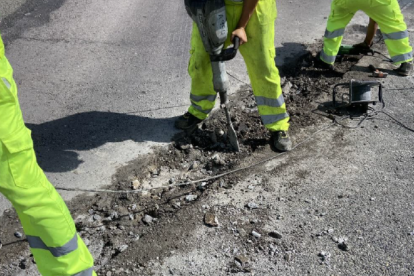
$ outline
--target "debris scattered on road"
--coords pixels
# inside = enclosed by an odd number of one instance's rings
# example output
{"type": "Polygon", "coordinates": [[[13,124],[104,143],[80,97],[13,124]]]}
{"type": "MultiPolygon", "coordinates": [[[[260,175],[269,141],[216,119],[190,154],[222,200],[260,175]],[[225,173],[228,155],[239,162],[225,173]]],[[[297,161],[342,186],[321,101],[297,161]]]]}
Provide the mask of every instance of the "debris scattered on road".
{"type": "Polygon", "coordinates": [[[210,212],[207,212],[205,215],[204,220],[205,224],[212,227],[215,227],[219,226],[219,223],[216,215],[210,212]]]}
{"type": "Polygon", "coordinates": [[[136,190],[140,188],[141,184],[141,182],[137,179],[136,179],[132,181],[131,184],[131,188],[134,190],[136,190]]]}
{"type": "Polygon", "coordinates": [[[129,246],[125,244],[120,246],[117,248],[117,250],[120,254],[121,253],[125,251],[128,247],[129,246]]]}
{"type": "Polygon", "coordinates": [[[251,233],[254,237],[259,238],[261,237],[261,234],[253,230],[251,233]]]}
{"type": "Polygon", "coordinates": [[[185,197],[186,201],[191,202],[191,201],[195,201],[198,197],[197,195],[188,195],[185,197]]]}
{"type": "Polygon", "coordinates": [[[151,224],[154,220],[154,218],[149,215],[145,215],[143,219],[142,220],[143,222],[147,224],[151,224]]]}
{"type": "Polygon", "coordinates": [[[321,259],[322,262],[329,262],[331,255],[330,253],[325,251],[321,251],[318,255],[321,259]]]}
{"type": "Polygon", "coordinates": [[[24,235],[20,232],[16,231],[14,234],[15,237],[21,239],[23,236],[24,235]]]}
{"type": "Polygon", "coordinates": [[[250,202],[246,205],[249,209],[253,210],[251,209],[257,209],[258,207],[258,205],[254,202],[250,202]]]}
{"type": "Polygon", "coordinates": [[[279,232],[277,231],[273,231],[269,233],[269,236],[276,239],[282,239],[283,235],[279,232]]]}

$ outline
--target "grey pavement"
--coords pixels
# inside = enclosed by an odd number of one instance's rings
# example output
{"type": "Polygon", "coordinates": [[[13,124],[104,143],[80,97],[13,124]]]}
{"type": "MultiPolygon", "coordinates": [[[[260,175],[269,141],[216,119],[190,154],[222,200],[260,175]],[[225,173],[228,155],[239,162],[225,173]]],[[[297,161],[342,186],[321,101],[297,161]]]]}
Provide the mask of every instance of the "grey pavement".
{"type": "MultiPolygon", "coordinates": [[[[14,68],[20,101],[26,123],[32,130],[39,162],[53,185],[77,188],[94,188],[110,184],[112,176],[118,168],[142,154],[151,152],[153,146],[164,146],[175,132],[172,125],[175,117],[183,113],[187,109],[190,80],[186,73],[189,54],[189,42],[192,26],[180,0],[168,1],[96,1],[35,0],[21,1],[7,0],[0,3],[2,18],[0,27],[6,46],[7,56],[14,68]]],[[[286,60],[304,49],[298,43],[310,43],[322,37],[329,8],[327,1],[295,1],[278,2],[278,13],[276,43],[278,55],[277,62],[280,66],[286,60]]],[[[241,80],[248,83],[248,77],[242,60],[240,55],[228,65],[228,71],[241,80]]],[[[0,213],[10,205],[0,196],[0,213]]],[[[244,84],[233,80],[231,93],[244,84]]],[[[71,199],[76,193],[62,192],[64,199],[71,199]]]]}
{"type": "MultiPolygon", "coordinates": [[[[181,0],[166,1],[160,0],[89,1],[63,0],[26,1],[4,0],[0,2],[2,20],[0,26],[6,45],[7,56],[14,67],[20,101],[26,122],[32,130],[39,162],[54,185],[70,187],[95,188],[110,184],[116,170],[141,155],[152,151],[152,147],[165,146],[175,132],[172,126],[173,119],[184,112],[188,103],[190,80],[186,73],[191,23],[184,10],[181,0]]],[[[331,208],[330,193],[320,188],[331,186],[336,183],[338,175],[345,179],[342,184],[348,185],[356,198],[351,207],[359,206],[364,201],[379,205],[364,213],[365,209],[355,215],[355,220],[345,219],[348,230],[357,225],[361,229],[367,216],[373,217],[380,227],[366,231],[376,238],[378,229],[385,229],[388,234],[397,231],[402,238],[413,224],[405,216],[412,211],[412,201],[409,197],[412,183],[413,161],[413,136],[394,124],[387,122],[378,130],[370,125],[366,132],[351,132],[345,135],[344,151],[350,153],[343,158],[341,150],[337,149],[339,157],[322,161],[323,154],[329,152],[329,148],[315,148],[300,162],[273,179],[275,185],[287,181],[299,181],[294,176],[295,171],[309,171],[309,177],[299,180],[300,188],[297,197],[315,195],[323,200],[325,209],[331,208]],[[400,210],[404,228],[396,230],[383,226],[392,225],[378,215],[382,205],[400,210]],[[357,189],[362,182],[368,184],[363,191],[357,189]],[[331,171],[324,166],[330,161],[334,167],[331,171]],[[370,196],[378,198],[371,202],[370,196]]],[[[329,1],[292,1],[278,1],[278,14],[275,43],[278,53],[277,64],[281,65],[303,51],[302,43],[310,43],[322,38],[329,10],[329,1]]],[[[402,121],[412,126],[414,95],[412,90],[388,90],[386,95],[389,111],[402,121]]],[[[407,20],[411,41],[414,41],[414,9],[412,0],[403,0],[401,4],[407,20]]],[[[239,56],[227,66],[229,71],[243,81],[249,81],[242,60],[239,56]]],[[[390,89],[413,87],[414,79],[391,76],[384,84],[390,89]]],[[[359,12],[349,26],[366,24],[369,20],[359,12]]],[[[0,196],[0,213],[11,205],[0,196]]],[[[347,36],[344,42],[353,42],[363,37],[347,36]]],[[[334,187],[332,193],[347,191],[347,187],[334,187]]],[[[232,93],[243,84],[233,80],[232,93]]],[[[61,193],[67,201],[76,193],[61,193]]],[[[292,226],[297,221],[292,217],[289,222],[292,226]]],[[[288,271],[286,275],[303,275],[288,271]]],[[[388,237],[387,242],[393,243],[393,237],[388,237]]],[[[295,208],[282,207],[288,212],[295,208]]],[[[270,169],[278,164],[268,163],[270,169]]],[[[383,242],[375,239],[372,244],[383,242]]],[[[340,210],[348,211],[347,205],[340,210]]],[[[28,275],[38,275],[32,271],[28,275]]]]}

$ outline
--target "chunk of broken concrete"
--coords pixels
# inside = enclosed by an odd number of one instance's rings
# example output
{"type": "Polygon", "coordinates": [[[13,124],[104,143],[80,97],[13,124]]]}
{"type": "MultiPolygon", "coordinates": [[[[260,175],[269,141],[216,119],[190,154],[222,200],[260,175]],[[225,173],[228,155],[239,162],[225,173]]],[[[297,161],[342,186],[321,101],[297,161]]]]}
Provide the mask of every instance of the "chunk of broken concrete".
{"type": "Polygon", "coordinates": [[[212,213],[208,212],[205,215],[204,220],[205,224],[212,227],[218,227],[219,225],[219,223],[216,215],[212,213]]]}
{"type": "Polygon", "coordinates": [[[185,197],[186,201],[190,202],[195,200],[199,197],[196,195],[188,195],[185,197]]]}
{"type": "Polygon", "coordinates": [[[140,181],[137,179],[133,180],[131,183],[131,187],[133,190],[137,190],[141,185],[140,181]]]}

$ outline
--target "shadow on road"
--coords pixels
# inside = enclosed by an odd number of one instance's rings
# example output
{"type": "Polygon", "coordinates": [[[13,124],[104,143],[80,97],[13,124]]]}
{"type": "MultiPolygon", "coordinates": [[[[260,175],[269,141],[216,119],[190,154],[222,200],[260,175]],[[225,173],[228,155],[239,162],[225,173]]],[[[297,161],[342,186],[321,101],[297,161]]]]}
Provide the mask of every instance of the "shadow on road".
{"type": "Polygon", "coordinates": [[[291,42],[287,42],[282,44],[284,46],[280,47],[276,47],[276,55],[275,60],[276,64],[279,69],[282,76],[284,75],[283,68],[285,66],[289,66],[289,64],[296,64],[303,55],[307,53],[306,48],[307,47],[303,44],[291,42]]]}
{"type": "Polygon", "coordinates": [[[169,142],[172,136],[176,131],[173,126],[175,117],[158,119],[143,117],[141,116],[107,112],[85,112],[37,125],[35,124],[27,124],[27,127],[32,130],[32,135],[39,164],[46,172],[64,172],[74,170],[83,162],[76,151],[85,151],[97,148],[109,142],[121,142],[129,140],[136,142],[152,141],[155,142],[169,142]]]}

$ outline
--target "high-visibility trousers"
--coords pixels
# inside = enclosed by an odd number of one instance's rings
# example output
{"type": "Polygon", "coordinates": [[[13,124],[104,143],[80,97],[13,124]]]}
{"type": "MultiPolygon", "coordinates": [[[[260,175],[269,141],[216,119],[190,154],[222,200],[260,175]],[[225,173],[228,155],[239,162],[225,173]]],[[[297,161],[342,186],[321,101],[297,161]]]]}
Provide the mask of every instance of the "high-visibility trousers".
{"type": "MultiPolygon", "coordinates": [[[[262,121],[266,128],[272,131],[288,130],[289,126],[289,116],[286,110],[286,106],[281,89],[279,72],[275,64],[274,27],[274,23],[277,13],[275,0],[260,0],[246,28],[248,42],[240,46],[239,50],[244,58],[258,108],[262,121]]],[[[188,70],[189,74],[192,79],[190,100],[191,104],[188,111],[197,118],[204,120],[214,107],[217,94],[214,90],[211,64],[209,56],[204,47],[196,24],[194,22],[192,31],[190,57],[188,70]]],[[[242,12],[243,6],[243,2],[235,2],[230,0],[226,0],[226,11],[229,34],[225,46],[226,47],[231,44],[230,40],[232,31],[236,28],[242,12]]]]}
{"type": "Polygon", "coordinates": [[[77,233],[73,220],[63,200],[47,179],[45,175],[37,163],[30,130],[25,127],[18,101],[16,84],[13,78],[13,70],[4,54],[2,41],[0,37],[0,192],[10,201],[17,212],[27,238],[31,250],[41,275],[48,276],[67,275],[88,276],[97,275],[93,270],[93,259],[86,246],[77,233]]]}
{"type": "Polygon", "coordinates": [[[364,11],[368,16],[378,23],[385,41],[389,54],[394,64],[398,64],[411,61],[413,60],[413,54],[409,39],[407,28],[397,0],[333,0],[331,7],[331,12],[328,20],[327,27],[324,38],[324,46],[320,56],[321,60],[329,64],[333,64],[342,41],[345,28],[351,20],[356,12],[360,10],[364,11]]]}

